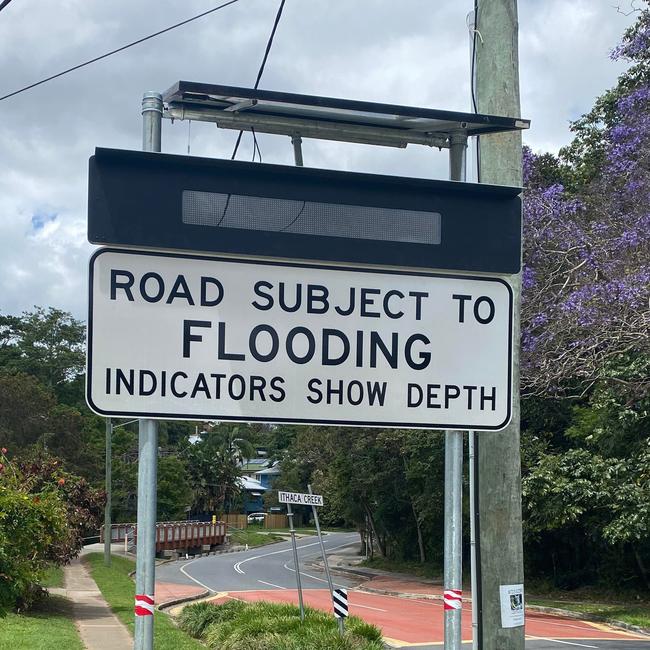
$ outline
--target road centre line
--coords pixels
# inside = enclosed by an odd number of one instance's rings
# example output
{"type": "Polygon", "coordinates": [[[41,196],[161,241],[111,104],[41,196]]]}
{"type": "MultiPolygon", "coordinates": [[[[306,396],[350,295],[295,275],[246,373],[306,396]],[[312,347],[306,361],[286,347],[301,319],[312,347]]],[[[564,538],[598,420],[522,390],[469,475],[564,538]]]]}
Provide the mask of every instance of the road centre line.
{"type": "MultiPolygon", "coordinates": [[[[241,570],[241,565],[250,561],[278,554],[290,552],[293,550],[290,546],[290,548],[258,555],[247,558],[233,565],[235,571],[240,574],[245,575],[245,571],[241,570]]],[[[354,544],[356,542],[348,542],[348,543],[326,549],[328,552],[354,544]]],[[[311,543],[298,546],[297,550],[299,551],[306,548],[318,545],[320,542],[311,543]]],[[[322,543],[325,543],[330,540],[325,539],[322,543]]]]}
{"type": "MultiPolygon", "coordinates": [[[[278,554],[286,553],[292,551],[292,547],[287,548],[289,549],[284,549],[250,557],[243,560],[233,565],[234,570],[239,573],[245,575],[245,572],[241,569],[241,565],[250,561],[278,554]]],[[[300,548],[304,548],[316,545],[320,542],[316,542],[299,547],[300,548]]]]}
{"type": "Polygon", "coordinates": [[[283,590],[285,590],[288,588],[258,579],[257,581],[268,586],[283,590]]]}
{"type": "MultiPolygon", "coordinates": [[[[320,582],[327,583],[327,580],[306,573],[300,570],[300,575],[307,577],[320,582]]],[[[282,566],[287,570],[295,573],[296,571],[295,569],[290,567],[286,563],[282,566]]],[[[338,587],[347,588],[347,586],[333,581],[332,584],[338,587]]]]}

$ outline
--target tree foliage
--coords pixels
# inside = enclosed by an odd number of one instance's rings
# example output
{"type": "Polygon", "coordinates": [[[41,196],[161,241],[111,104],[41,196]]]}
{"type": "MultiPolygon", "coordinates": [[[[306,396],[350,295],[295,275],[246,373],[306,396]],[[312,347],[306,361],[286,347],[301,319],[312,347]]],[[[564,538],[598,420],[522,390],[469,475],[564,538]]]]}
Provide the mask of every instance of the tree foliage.
{"type": "Polygon", "coordinates": [[[0,366],[7,372],[18,372],[27,374],[36,378],[59,398],[69,398],[76,393],[75,388],[80,386],[85,366],[85,328],[83,323],[73,318],[69,313],[53,308],[45,309],[37,307],[31,312],[25,312],[20,316],[0,316],[0,366]]]}
{"type": "Polygon", "coordinates": [[[0,613],[12,608],[29,606],[41,591],[38,585],[42,573],[49,564],[63,565],[77,555],[83,544],[84,532],[97,527],[104,500],[103,493],[90,487],[84,479],[62,471],[59,460],[49,457],[36,457],[16,462],[9,460],[7,450],[3,448],[0,455],[0,613]]]}
{"type": "Polygon", "coordinates": [[[617,87],[599,99],[594,110],[573,126],[578,132],[571,155],[564,154],[570,169],[557,162],[555,179],[549,171],[549,156],[536,156],[525,149],[524,256],[522,328],[523,363],[522,380],[525,392],[536,394],[583,394],[598,381],[614,382],[629,389],[631,399],[649,390],[648,376],[637,373],[629,361],[650,355],[649,312],[650,192],[650,58],[647,47],[650,40],[650,11],[645,9],[612,56],[633,61],[634,65],[622,76],[617,87]],[[558,179],[572,175],[573,190],[569,193],[558,179]]]}

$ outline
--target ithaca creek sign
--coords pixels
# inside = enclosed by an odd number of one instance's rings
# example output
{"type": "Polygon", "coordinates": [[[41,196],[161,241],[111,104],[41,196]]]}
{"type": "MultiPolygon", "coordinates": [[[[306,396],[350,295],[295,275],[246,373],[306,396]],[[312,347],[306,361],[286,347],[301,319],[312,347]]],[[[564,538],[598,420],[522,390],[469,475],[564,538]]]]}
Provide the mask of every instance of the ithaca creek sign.
{"type": "Polygon", "coordinates": [[[298,505],[323,506],[324,504],[322,495],[303,493],[298,493],[279,491],[278,494],[278,499],[279,503],[298,505]]]}
{"type": "Polygon", "coordinates": [[[102,415],[173,419],[202,419],[403,427],[499,430],[511,419],[512,290],[501,278],[214,257],[100,248],[90,260],[87,401],[93,410],[102,415]]]}

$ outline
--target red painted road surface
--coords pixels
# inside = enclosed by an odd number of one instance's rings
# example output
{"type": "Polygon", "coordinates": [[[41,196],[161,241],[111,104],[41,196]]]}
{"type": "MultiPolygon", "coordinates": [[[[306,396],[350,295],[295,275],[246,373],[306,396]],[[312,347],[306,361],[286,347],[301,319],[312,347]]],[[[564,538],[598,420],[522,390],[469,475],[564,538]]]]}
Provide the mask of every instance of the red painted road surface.
{"type": "MultiPolygon", "coordinates": [[[[440,600],[413,599],[367,593],[349,590],[349,612],[378,626],[386,639],[407,643],[436,643],[443,641],[443,606],[440,600]]],[[[574,619],[531,612],[526,612],[526,635],[532,639],[596,639],[619,640],[648,639],[641,636],[613,629],[603,625],[574,619]]],[[[260,600],[297,603],[297,590],[292,590],[253,591],[231,592],[223,598],[234,598],[250,601],[260,600]]],[[[314,608],[331,611],[329,590],[303,590],[305,604],[314,608]]],[[[463,609],[463,640],[471,640],[471,607],[466,603],[463,609]]]]}

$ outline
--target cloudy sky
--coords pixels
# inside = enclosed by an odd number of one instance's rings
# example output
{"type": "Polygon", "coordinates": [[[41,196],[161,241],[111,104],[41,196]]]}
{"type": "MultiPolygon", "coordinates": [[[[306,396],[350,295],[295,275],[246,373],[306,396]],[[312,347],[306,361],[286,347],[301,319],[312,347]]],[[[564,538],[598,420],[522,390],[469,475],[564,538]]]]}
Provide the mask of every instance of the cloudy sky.
{"type": "MultiPolygon", "coordinates": [[[[139,149],[141,137],[140,100],[144,90],[164,90],[180,79],[252,87],[279,0],[241,0],[234,5],[184,27],[0,103],[0,313],[17,313],[37,305],[62,307],[85,321],[87,260],[92,247],[86,242],[85,219],[87,161],[95,146],[139,149]]],[[[466,17],[474,3],[462,0],[288,0],[261,86],[267,89],[457,110],[469,110],[469,61],[466,17]]],[[[625,16],[631,0],[519,0],[522,116],[533,120],[524,140],[536,151],[556,151],[570,140],[569,122],[590,109],[596,96],[613,85],[623,67],[609,60],[608,53],[635,16],[625,16]]],[[[14,0],[0,15],[0,91],[2,95],[217,5],[214,0],[111,0],[14,0]]],[[[422,147],[401,150],[311,141],[304,143],[305,165],[359,171],[445,178],[446,156],[422,147]]],[[[163,152],[186,153],[189,141],[192,155],[229,157],[237,133],[218,130],[212,125],[193,123],[189,139],[187,124],[164,122],[163,152]]],[[[264,162],[293,163],[290,143],[285,137],[259,136],[264,162]]],[[[244,136],[239,158],[251,159],[250,136],[244,136]]]]}

